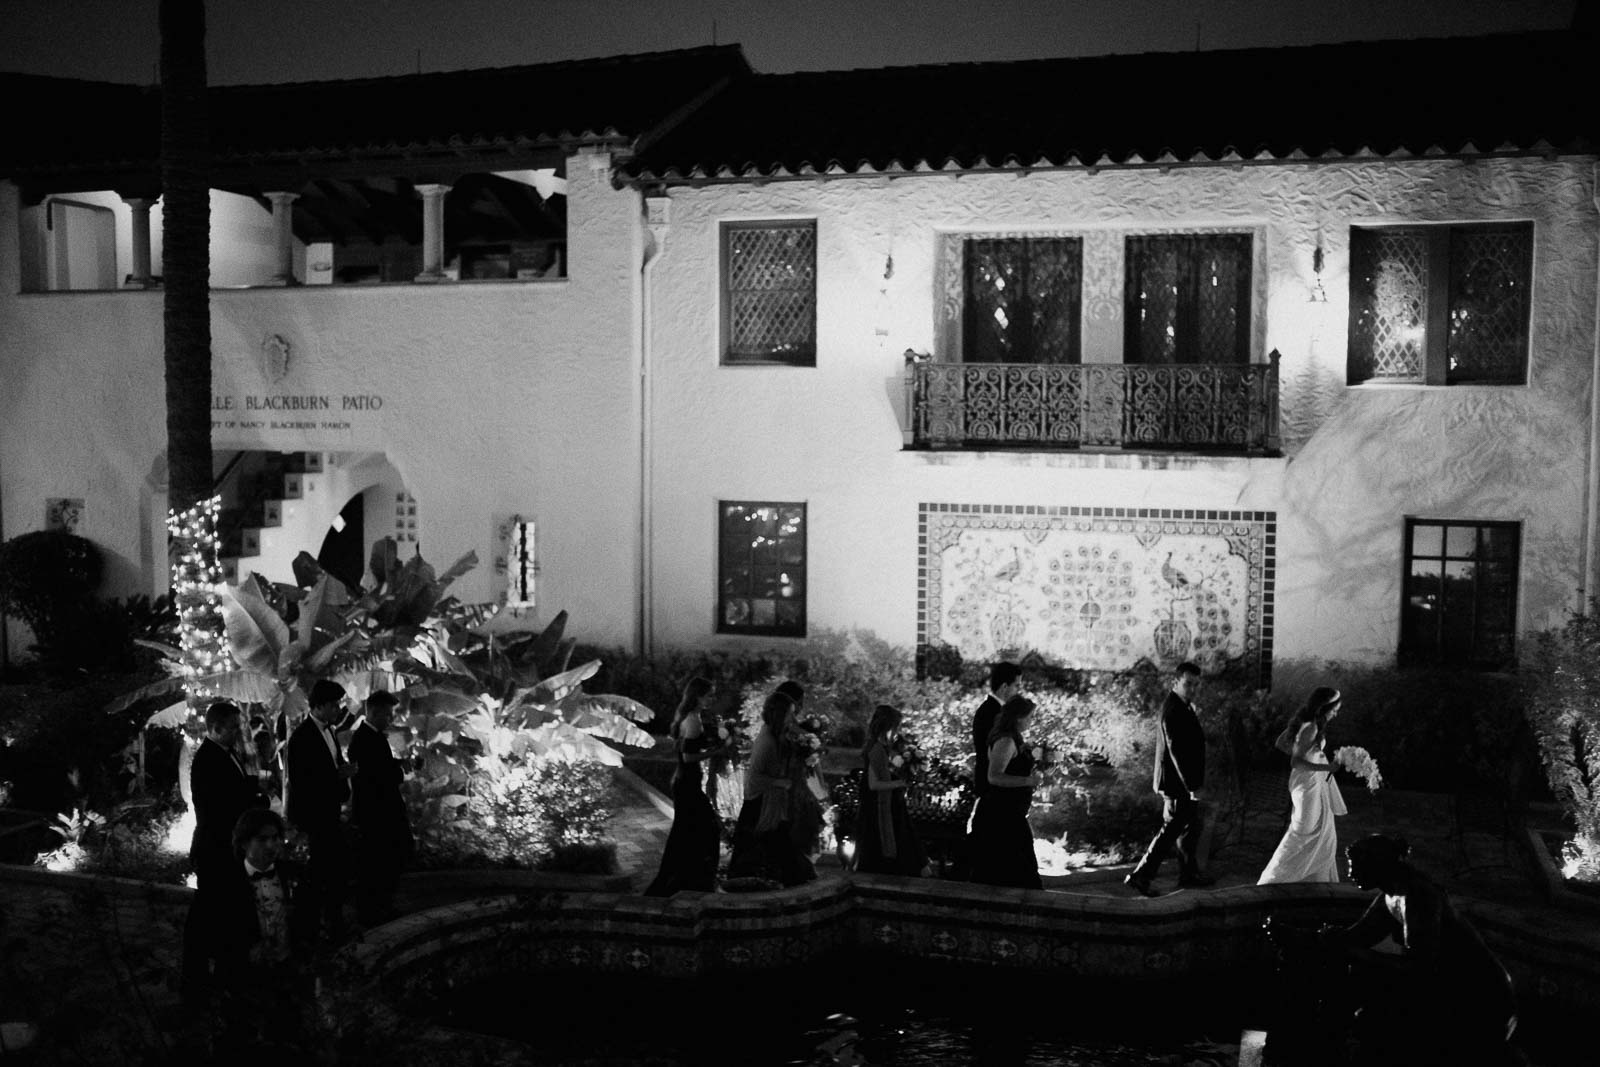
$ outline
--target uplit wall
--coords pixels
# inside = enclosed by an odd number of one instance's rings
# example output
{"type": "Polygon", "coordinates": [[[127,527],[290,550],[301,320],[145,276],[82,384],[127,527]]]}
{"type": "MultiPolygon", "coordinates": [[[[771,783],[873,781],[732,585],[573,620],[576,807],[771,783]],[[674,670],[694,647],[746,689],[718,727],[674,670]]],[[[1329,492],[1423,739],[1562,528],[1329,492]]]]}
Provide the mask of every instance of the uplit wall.
{"type": "MultiPolygon", "coordinates": [[[[671,230],[652,281],[654,632],[661,644],[771,644],[774,640],[715,637],[718,499],[806,501],[810,623],[863,628],[905,646],[916,640],[918,503],[1267,510],[1277,513],[1276,655],[1382,660],[1393,655],[1398,637],[1404,515],[1523,522],[1519,623],[1537,629],[1563,619],[1581,582],[1589,399],[1595,347],[1596,237],[1592,160],[1509,160],[1346,163],[787,181],[671,189],[671,230]],[[1260,229],[1256,271],[1266,273],[1257,352],[1282,352],[1284,459],[902,452],[904,351],[944,354],[938,249],[950,233],[1154,230],[1214,226],[1260,229]],[[1530,379],[1526,387],[1345,386],[1349,227],[1354,224],[1532,219],[1536,223],[1530,379]],[[815,218],[818,238],[818,354],[815,368],[718,365],[718,228],[723,221],[815,218]],[[1313,249],[1324,248],[1326,303],[1312,303],[1313,249]]],[[[1085,346],[1120,335],[1118,302],[1086,302],[1085,346]]],[[[1099,285],[1086,265],[1086,293],[1099,285]]]]}
{"type": "MultiPolygon", "coordinates": [[[[540,614],[570,609],[574,629],[595,642],[632,643],[636,613],[639,512],[637,354],[641,227],[638,194],[612,188],[607,156],[578,156],[568,166],[570,276],[562,281],[254,289],[213,292],[214,445],[223,449],[383,453],[419,504],[421,553],[440,567],[473,550],[481,562],[455,589],[464,600],[489,600],[504,586],[493,574],[496,520],[517,513],[540,523],[540,614]],[[248,406],[265,397],[325,397],[329,407],[297,411],[248,406]]],[[[0,477],[4,537],[43,527],[47,498],[80,496],[87,501],[83,532],[108,554],[109,593],[156,590],[164,586],[165,441],[160,291],[19,294],[17,256],[0,252],[0,477]]],[[[17,248],[18,200],[15,186],[0,183],[0,251],[17,248]]]]}

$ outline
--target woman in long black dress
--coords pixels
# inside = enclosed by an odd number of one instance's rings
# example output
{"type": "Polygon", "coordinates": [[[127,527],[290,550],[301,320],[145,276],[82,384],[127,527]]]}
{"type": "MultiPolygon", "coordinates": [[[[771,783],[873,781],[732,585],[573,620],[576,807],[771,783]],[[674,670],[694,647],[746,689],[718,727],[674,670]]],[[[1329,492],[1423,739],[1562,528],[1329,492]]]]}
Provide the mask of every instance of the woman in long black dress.
{"type": "Polygon", "coordinates": [[[652,896],[667,896],[682,890],[713,892],[720,850],[720,821],[704,789],[701,763],[721,750],[704,729],[699,709],[712,688],[709,679],[695,676],[687,684],[672,721],[670,733],[675,742],[676,762],[672,784],[674,816],[658,874],[645,893],[652,896]]]}
{"type": "Polygon", "coordinates": [[[1023,742],[1022,728],[1035,706],[1033,702],[1018,695],[1002,706],[989,737],[988,787],[976,806],[972,826],[973,880],[985,884],[1026,888],[1042,888],[1033,847],[1033,836],[1026,818],[1038,777],[1034,772],[1034,758],[1023,742]]]}
{"type": "Polygon", "coordinates": [[[814,880],[817,874],[809,859],[800,853],[791,832],[789,791],[794,787],[793,762],[797,758],[787,737],[797,705],[785,693],[775,692],[767,698],[762,711],[762,727],[753,743],[745,772],[745,799],[737,821],[728,872],[728,888],[733,890],[735,880],[759,879],[791,886],[814,880]]]}
{"type": "Polygon", "coordinates": [[[902,721],[901,711],[889,705],[878,705],[871,717],[863,754],[863,779],[856,835],[855,869],[860,872],[921,876],[928,873],[927,857],[911,825],[905,797],[908,781],[894,772],[892,746],[902,721]]]}

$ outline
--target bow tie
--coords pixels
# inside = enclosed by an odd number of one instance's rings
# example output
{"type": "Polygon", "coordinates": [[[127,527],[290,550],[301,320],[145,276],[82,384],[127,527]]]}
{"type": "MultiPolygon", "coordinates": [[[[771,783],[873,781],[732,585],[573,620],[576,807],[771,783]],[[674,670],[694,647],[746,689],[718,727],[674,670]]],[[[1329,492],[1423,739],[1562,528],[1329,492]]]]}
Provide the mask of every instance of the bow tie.
{"type": "Polygon", "coordinates": [[[252,872],[249,876],[250,880],[254,882],[273,877],[276,875],[275,867],[264,870],[252,872]]]}

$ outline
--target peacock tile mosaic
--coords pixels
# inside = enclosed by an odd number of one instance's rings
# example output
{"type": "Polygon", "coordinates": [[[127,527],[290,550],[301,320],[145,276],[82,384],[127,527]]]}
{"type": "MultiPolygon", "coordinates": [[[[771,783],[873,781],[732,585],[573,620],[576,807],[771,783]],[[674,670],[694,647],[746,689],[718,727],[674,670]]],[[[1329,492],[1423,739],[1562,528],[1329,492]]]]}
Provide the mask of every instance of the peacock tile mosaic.
{"type": "Polygon", "coordinates": [[[1237,668],[1264,678],[1270,676],[1277,516],[1272,512],[923,503],[919,510],[918,641],[920,654],[953,647],[967,661],[1036,658],[1054,664],[1082,669],[1123,670],[1145,661],[1164,666],[1191,659],[1209,674],[1237,668]]]}

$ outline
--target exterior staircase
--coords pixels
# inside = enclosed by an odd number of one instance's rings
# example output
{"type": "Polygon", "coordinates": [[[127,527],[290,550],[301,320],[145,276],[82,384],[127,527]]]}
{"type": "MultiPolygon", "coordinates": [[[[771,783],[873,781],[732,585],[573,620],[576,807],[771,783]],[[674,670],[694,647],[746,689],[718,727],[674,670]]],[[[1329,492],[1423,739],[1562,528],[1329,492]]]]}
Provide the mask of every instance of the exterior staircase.
{"type": "MultiPolygon", "coordinates": [[[[236,478],[229,476],[233,487],[221,486],[224,502],[218,518],[219,558],[223,580],[234,585],[253,570],[259,570],[265,548],[276,548],[270,541],[284,524],[287,511],[316,491],[314,477],[325,472],[325,457],[321,452],[252,452],[241,455],[236,478]]],[[[316,551],[317,545],[301,546],[309,551],[316,551]]]]}

